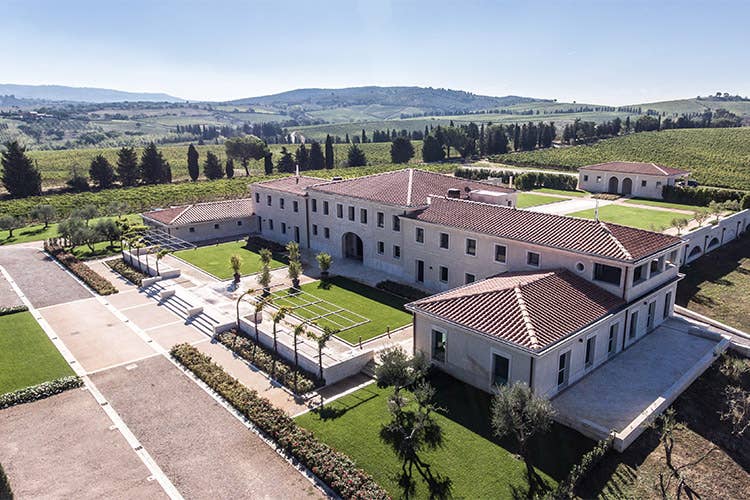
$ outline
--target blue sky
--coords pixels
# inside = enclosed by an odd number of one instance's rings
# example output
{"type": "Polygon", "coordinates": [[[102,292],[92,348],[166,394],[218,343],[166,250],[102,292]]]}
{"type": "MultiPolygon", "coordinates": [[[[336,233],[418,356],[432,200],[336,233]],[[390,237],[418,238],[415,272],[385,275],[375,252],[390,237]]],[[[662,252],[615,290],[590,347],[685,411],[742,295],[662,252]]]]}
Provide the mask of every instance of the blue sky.
{"type": "Polygon", "coordinates": [[[123,90],[163,92],[189,99],[224,100],[272,93],[303,87],[338,87],[368,85],[414,85],[451,88],[498,96],[510,94],[617,105],[703,95],[719,90],[750,95],[750,1],[533,1],[322,1],[88,1],[0,0],[0,46],[4,47],[0,83],[53,84],[114,88],[123,90]]]}

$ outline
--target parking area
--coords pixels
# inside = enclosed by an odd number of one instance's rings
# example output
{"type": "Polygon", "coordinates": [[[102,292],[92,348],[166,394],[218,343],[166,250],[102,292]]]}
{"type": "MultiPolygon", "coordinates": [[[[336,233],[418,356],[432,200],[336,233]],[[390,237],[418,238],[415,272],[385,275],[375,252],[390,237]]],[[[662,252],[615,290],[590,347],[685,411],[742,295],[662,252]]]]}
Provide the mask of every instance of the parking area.
{"type": "Polygon", "coordinates": [[[75,389],[45,399],[0,410],[0,458],[17,498],[70,498],[83,499],[114,498],[167,498],[157,481],[149,480],[150,473],[118,430],[110,428],[111,422],[88,391],[75,389]]]}
{"type": "Polygon", "coordinates": [[[95,374],[92,379],[143,445],[185,498],[321,498],[321,493],[285,461],[185,375],[163,357],[155,357],[136,363],[137,367],[119,367],[95,374]]]}

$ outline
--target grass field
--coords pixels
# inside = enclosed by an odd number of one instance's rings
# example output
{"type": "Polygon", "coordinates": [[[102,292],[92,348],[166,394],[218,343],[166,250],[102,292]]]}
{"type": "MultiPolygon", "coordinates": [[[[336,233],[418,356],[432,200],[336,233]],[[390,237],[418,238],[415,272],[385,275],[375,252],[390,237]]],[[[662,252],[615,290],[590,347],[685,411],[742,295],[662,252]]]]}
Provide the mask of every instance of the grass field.
{"type": "Polygon", "coordinates": [[[556,202],[565,201],[561,198],[553,196],[547,196],[540,194],[522,192],[517,194],[517,208],[527,208],[556,202]]]}
{"type": "Polygon", "coordinates": [[[616,160],[653,162],[690,171],[693,178],[704,185],[750,190],[750,171],[747,167],[750,162],[750,127],[725,129],[686,129],[632,134],[602,141],[590,146],[581,146],[502,155],[496,157],[496,161],[521,166],[535,167],[539,166],[564,168],[572,170],[585,165],[616,160]]]}
{"type": "Polygon", "coordinates": [[[684,210],[694,212],[704,207],[699,206],[691,205],[654,200],[642,199],[637,198],[633,199],[628,199],[624,200],[625,203],[658,207],[672,209],[680,210],[684,210]]]}
{"type": "MultiPolygon", "coordinates": [[[[389,328],[393,330],[411,323],[411,315],[403,307],[406,301],[394,295],[356,282],[342,277],[333,277],[326,283],[319,281],[308,283],[301,286],[301,290],[342,309],[350,311],[357,316],[349,315],[343,311],[352,321],[359,322],[358,316],[368,318],[368,322],[341,332],[336,336],[352,344],[358,343],[360,337],[365,341],[384,333],[389,328]]],[[[294,314],[306,320],[322,314],[320,310],[312,307],[294,310],[294,314]]],[[[294,299],[288,297],[288,291],[281,291],[272,295],[280,299],[279,305],[294,305],[294,299]]],[[[333,328],[338,328],[335,315],[332,322],[322,318],[313,321],[320,327],[329,326],[333,328]]]]}
{"type": "Polygon", "coordinates": [[[556,189],[548,188],[540,188],[532,191],[534,193],[549,194],[553,194],[570,197],[585,197],[588,193],[581,191],[572,191],[556,189]]]}
{"type": "MultiPolygon", "coordinates": [[[[685,214],[672,211],[660,211],[620,205],[607,205],[599,208],[599,220],[637,228],[658,231],[662,231],[672,226],[671,221],[675,218],[685,217],[685,214]]],[[[572,213],[566,215],[591,219],[595,218],[595,209],[581,211],[572,213]]]]}
{"type": "Polygon", "coordinates": [[[741,239],[719,248],[701,257],[681,269],[687,275],[678,285],[676,302],[680,305],[744,331],[750,331],[750,259],[750,236],[746,235],[741,239]]]}
{"type": "MultiPolygon", "coordinates": [[[[441,409],[436,418],[444,433],[444,446],[438,450],[421,453],[420,457],[431,466],[433,473],[438,473],[452,481],[452,497],[471,499],[512,498],[516,492],[521,499],[527,496],[526,470],[523,461],[514,456],[515,450],[507,443],[499,443],[493,438],[488,419],[490,402],[489,395],[437,372],[432,378],[436,393],[437,404],[441,409]]],[[[404,494],[393,477],[400,471],[400,462],[391,449],[379,439],[381,426],[388,421],[387,398],[392,389],[381,389],[372,384],[325,406],[322,410],[305,414],[297,418],[298,423],[311,431],[320,439],[351,457],[395,498],[402,498],[404,494]]],[[[560,426],[555,426],[548,435],[539,437],[533,452],[539,473],[551,488],[566,475],[569,468],[593,444],[581,435],[560,426]]],[[[415,471],[417,487],[413,498],[428,498],[427,490],[415,471]]]]}
{"type": "MultiPolygon", "coordinates": [[[[241,275],[255,274],[260,271],[261,267],[260,257],[258,253],[245,247],[246,243],[243,239],[239,241],[204,246],[193,249],[177,251],[174,255],[222,280],[233,278],[233,272],[230,266],[230,259],[232,255],[237,254],[242,258],[241,275]]],[[[272,258],[271,269],[276,269],[287,265],[278,260],[272,258]]]]}
{"type": "MultiPolygon", "coordinates": [[[[52,223],[45,229],[43,224],[38,224],[27,226],[23,228],[14,230],[14,236],[11,238],[8,231],[0,231],[0,246],[11,244],[31,242],[34,241],[41,241],[58,236],[58,223],[52,223]]],[[[141,222],[142,220],[138,214],[131,214],[125,217],[132,222],[141,222]]],[[[109,218],[108,216],[96,219],[92,219],[92,223],[100,219],[109,218]]]]}
{"type": "Polygon", "coordinates": [[[73,371],[54,346],[33,317],[30,312],[20,312],[0,317],[0,374],[0,394],[10,392],[65,376],[74,375],[73,371]]]}

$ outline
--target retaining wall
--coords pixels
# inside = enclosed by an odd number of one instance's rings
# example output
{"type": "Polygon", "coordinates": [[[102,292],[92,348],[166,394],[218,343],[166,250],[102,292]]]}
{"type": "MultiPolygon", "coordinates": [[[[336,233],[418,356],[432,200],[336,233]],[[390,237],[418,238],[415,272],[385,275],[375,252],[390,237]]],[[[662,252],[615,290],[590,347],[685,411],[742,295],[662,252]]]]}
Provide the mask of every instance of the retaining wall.
{"type": "Polygon", "coordinates": [[[683,264],[690,263],[706,253],[721,247],[723,245],[736,239],[746,232],[750,226],[750,210],[747,209],[729,216],[720,219],[718,224],[704,226],[683,235],[682,239],[689,242],[685,247],[683,258],[683,264]]]}

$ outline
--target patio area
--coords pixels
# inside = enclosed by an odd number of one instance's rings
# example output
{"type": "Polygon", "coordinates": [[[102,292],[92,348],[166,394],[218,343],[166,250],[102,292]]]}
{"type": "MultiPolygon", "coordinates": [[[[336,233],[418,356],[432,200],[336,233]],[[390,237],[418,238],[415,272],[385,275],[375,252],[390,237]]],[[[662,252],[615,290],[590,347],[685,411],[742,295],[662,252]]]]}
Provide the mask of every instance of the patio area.
{"type": "Polygon", "coordinates": [[[553,399],[552,403],[557,411],[556,420],[594,439],[604,439],[611,430],[615,432],[614,448],[622,452],[643,432],[650,422],[672,403],[728,346],[729,340],[681,317],[675,317],[668,320],[648,335],[553,399]]]}

